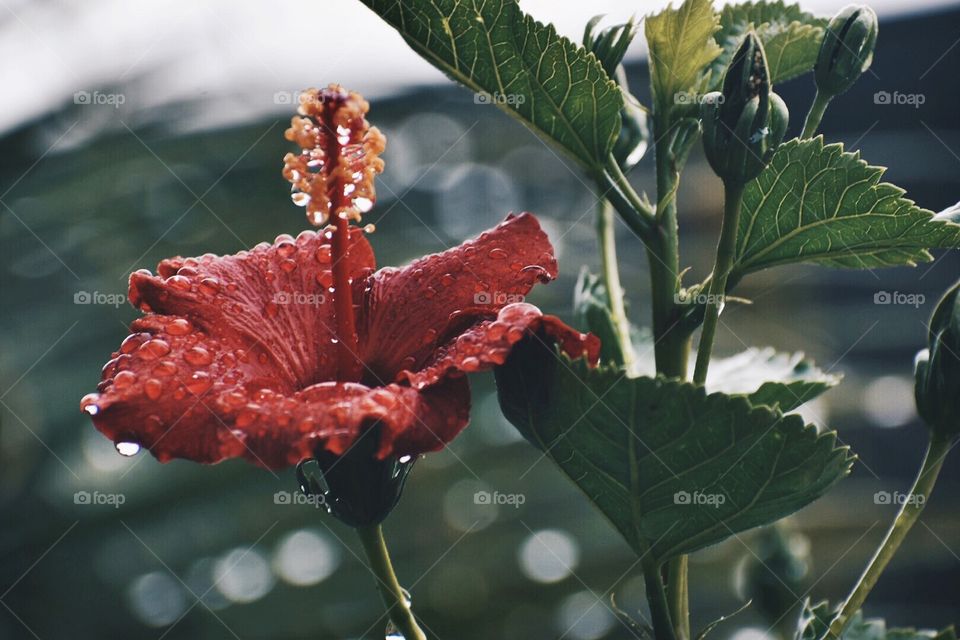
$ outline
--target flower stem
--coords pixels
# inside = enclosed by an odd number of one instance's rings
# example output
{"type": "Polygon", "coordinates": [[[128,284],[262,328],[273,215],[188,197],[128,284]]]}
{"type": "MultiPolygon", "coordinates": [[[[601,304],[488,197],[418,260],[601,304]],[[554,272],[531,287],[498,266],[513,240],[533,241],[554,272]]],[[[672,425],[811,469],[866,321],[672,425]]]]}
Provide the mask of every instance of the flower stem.
{"type": "Polygon", "coordinates": [[[715,263],[710,283],[704,321],[698,350],[693,380],[694,384],[701,385],[705,383],[720,313],[722,309],[728,275],[732,267],[736,246],[736,240],[743,190],[743,184],[725,184],[725,195],[724,212],[715,263]]]}
{"type": "Polygon", "coordinates": [[[824,638],[839,638],[855,613],[860,609],[881,575],[908,533],[919,517],[934,487],[945,457],[951,448],[950,439],[933,434],[917,477],[897,516],[880,546],[840,610],[831,623],[829,629],[824,638]]]}
{"type": "Polygon", "coordinates": [[[623,366],[628,372],[633,369],[634,357],[630,334],[630,325],[626,313],[624,303],[624,293],[621,285],[616,248],[613,209],[608,200],[602,200],[598,207],[597,226],[597,231],[601,257],[604,285],[606,289],[609,310],[613,318],[618,337],[623,366]]]}
{"type": "Polygon", "coordinates": [[[384,537],[381,524],[356,528],[372,570],[377,580],[377,588],[380,593],[390,618],[394,625],[406,640],[426,640],[426,635],[419,627],[414,617],[407,597],[400,586],[394,571],[384,537]]]}
{"type": "Polygon", "coordinates": [[[667,596],[673,619],[681,623],[676,628],[676,634],[679,640],[689,640],[689,601],[688,574],[689,564],[687,555],[681,555],[670,560],[668,564],[667,577],[667,596]]]}
{"type": "Polygon", "coordinates": [[[643,567],[646,596],[650,608],[655,640],[676,640],[676,635],[671,620],[669,608],[659,568],[655,564],[645,562],[643,567]]]}
{"type": "Polygon", "coordinates": [[[815,95],[814,100],[806,117],[803,131],[800,137],[802,139],[807,139],[813,137],[818,129],[826,109],[830,102],[831,97],[817,91],[815,95]]]}

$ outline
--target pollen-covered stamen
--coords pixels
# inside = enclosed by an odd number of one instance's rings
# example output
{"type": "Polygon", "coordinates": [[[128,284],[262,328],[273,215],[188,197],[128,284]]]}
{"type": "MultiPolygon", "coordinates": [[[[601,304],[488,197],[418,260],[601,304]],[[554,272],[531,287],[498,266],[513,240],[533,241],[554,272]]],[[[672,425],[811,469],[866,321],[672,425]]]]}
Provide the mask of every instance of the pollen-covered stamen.
{"type": "Polygon", "coordinates": [[[295,204],[306,207],[308,220],[316,226],[333,221],[332,256],[333,286],[329,292],[333,296],[337,328],[339,379],[343,381],[358,381],[362,373],[362,364],[357,357],[358,345],[347,254],[350,220],[360,222],[362,214],[371,209],[375,201],[374,179],[383,169],[383,161],[379,156],[385,148],[385,138],[375,127],[371,127],[365,117],[370,105],[358,94],[346,91],[338,85],[333,84],[322,90],[310,89],[302,94],[297,116],[293,117],[285,136],[302,148],[299,154],[290,153],[285,156],[283,174],[292,184],[292,198],[295,204]]]}

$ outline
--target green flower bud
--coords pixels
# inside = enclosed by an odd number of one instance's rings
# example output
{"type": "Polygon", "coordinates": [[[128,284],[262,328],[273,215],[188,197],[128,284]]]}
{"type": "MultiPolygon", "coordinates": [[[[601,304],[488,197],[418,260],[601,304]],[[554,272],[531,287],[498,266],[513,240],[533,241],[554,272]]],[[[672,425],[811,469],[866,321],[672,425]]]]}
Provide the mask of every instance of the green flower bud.
{"type": "Polygon", "coordinates": [[[878,20],[874,10],[864,5],[849,5],[839,11],[829,23],[825,31],[814,70],[815,80],[819,93],[832,97],[847,91],[870,66],[878,34],[878,20]]]}
{"type": "Polygon", "coordinates": [[[960,434],[960,295],[960,281],[940,301],[932,317],[929,329],[929,347],[917,354],[915,396],[918,413],[934,433],[946,437],[953,437],[960,434]]]}
{"type": "Polygon", "coordinates": [[[379,460],[375,456],[379,441],[379,429],[369,429],[342,455],[338,456],[324,450],[317,451],[315,458],[302,461],[296,468],[299,483],[304,494],[317,497],[328,512],[349,526],[358,527],[380,524],[398,503],[415,459],[409,456],[379,460]]]}
{"type": "Polygon", "coordinates": [[[759,38],[750,31],[729,64],[724,79],[722,92],[712,92],[704,96],[700,111],[703,127],[703,143],[706,156],[715,173],[726,183],[743,184],[756,177],[768,163],[773,152],[781,143],[786,132],[789,114],[785,104],[779,96],[771,91],[765,54],[759,38]]]}
{"type": "Polygon", "coordinates": [[[613,154],[621,169],[626,172],[636,166],[647,150],[649,138],[649,129],[647,113],[630,93],[624,70],[621,63],[628,47],[638,32],[638,26],[632,18],[626,23],[600,29],[596,28],[604,16],[600,15],[593,18],[588,22],[584,34],[583,44],[587,50],[593,52],[609,77],[617,82],[623,94],[624,105],[621,111],[621,128],[613,150],[613,154]]]}

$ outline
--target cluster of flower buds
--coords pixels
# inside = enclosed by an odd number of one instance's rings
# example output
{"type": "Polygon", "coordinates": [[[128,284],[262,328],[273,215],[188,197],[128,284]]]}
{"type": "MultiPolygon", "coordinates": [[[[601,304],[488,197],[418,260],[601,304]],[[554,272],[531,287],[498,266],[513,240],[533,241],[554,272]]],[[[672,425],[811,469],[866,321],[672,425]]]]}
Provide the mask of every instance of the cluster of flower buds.
{"type": "Polygon", "coordinates": [[[614,25],[601,29],[597,29],[603,15],[591,18],[585,29],[583,41],[584,47],[595,55],[609,77],[617,82],[623,94],[625,104],[621,110],[621,128],[613,150],[614,157],[622,170],[627,172],[636,166],[647,150],[649,141],[649,130],[647,113],[630,93],[625,72],[621,63],[628,47],[638,32],[638,26],[632,18],[627,23],[614,25]]]}
{"type": "Polygon", "coordinates": [[[936,435],[948,438],[960,435],[960,281],[940,301],[933,315],[929,328],[929,347],[918,354],[916,360],[916,378],[915,395],[918,413],[936,435]]]}
{"type": "Polygon", "coordinates": [[[842,9],[831,20],[826,28],[814,69],[815,81],[819,94],[831,98],[848,90],[870,66],[878,34],[878,22],[876,14],[871,8],[863,5],[848,5],[842,9]]]}
{"type": "Polygon", "coordinates": [[[288,153],[284,158],[283,176],[292,184],[292,202],[306,208],[308,220],[315,226],[325,224],[334,215],[356,221],[373,206],[375,199],[374,179],[383,169],[383,161],[379,156],[385,148],[385,138],[376,127],[371,127],[365,118],[370,106],[358,93],[345,91],[340,85],[333,84],[322,90],[310,89],[301,94],[298,115],[293,117],[285,137],[302,148],[300,154],[288,153]]]}
{"type": "Polygon", "coordinates": [[[703,125],[703,143],[706,156],[715,173],[727,184],[744,184],[758,175],[767,164],[773,152],[783,140],[788,122],[788,109],[783,101],[771,88],[764,48],[755,33],[749,32],[727,67],[721,91],[712,92],[706,95],[701,105],[701,117],[703,125]]]}

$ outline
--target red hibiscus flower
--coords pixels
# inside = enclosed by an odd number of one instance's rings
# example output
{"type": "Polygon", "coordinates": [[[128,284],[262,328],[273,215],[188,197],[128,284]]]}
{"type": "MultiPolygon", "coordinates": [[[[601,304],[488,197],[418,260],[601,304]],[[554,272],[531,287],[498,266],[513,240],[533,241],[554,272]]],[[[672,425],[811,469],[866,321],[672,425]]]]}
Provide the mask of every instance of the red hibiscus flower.
{"type": "Polygon", "coordinates": [[[556,278],[557,266],[550,243],[533,216],[522,213],[456,248],[417,260],[406,267],[375,270],[374,252],[361,230],[348,225],[373,203],[372,179],[382,166],[375,157],[383,147],[381,136],[365,122],[366,105],[357,96],[335,87],[311,94],[287,135],[304,149],[300,156],[288,156],[285,172],[314,222],[335,221],[319,232],[305,231],[295,239],[286,235],[235,255],[166,259],[159,264],[157,276],[143,270],[130,275],[130,302],[147,314],[131,323],[131,332],[103,370],[98,390],[80,402],[99,430],[117,443],[132,442],[147,448],[162,462],[176,457],[210,463],[241,456],[270,469],[289,466],[322,450],[340,456],[369,428],[380,426],[377,459],[439,450],[467,425],[470,401],[468,384],[463,374],[502,365],[514,344],[529,334],[556,341],[569,356],[598,359],[599,341],[520,301],[535,284],[556,278]]]}

